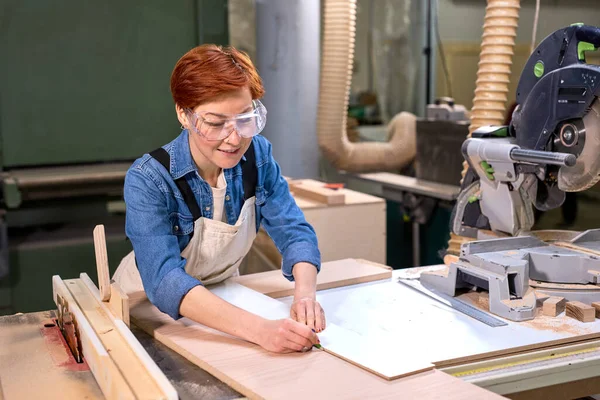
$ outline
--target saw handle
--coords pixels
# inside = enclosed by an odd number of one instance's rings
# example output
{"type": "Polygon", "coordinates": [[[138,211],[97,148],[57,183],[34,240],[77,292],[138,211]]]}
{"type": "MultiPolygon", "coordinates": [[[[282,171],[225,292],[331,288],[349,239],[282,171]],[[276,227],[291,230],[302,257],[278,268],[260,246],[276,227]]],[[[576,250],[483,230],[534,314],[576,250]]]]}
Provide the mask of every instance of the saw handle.
{"type": "Polygon", "coordinates": [[[553,165],[566,166],[570,167],[575,165],[576,161],[576,156],[573,154],[541,151],[515,148],[510,151],[510,157],[513,161],[528,162],[538,164],[553,165]]]}
{"type": "Polygon", "coordinates": [[[581,25],[576,31],[576,38],[578,42],[582,42],[589,43],[595,47],[596,49],[600,47],[600,28],[598,27],[586,25],[581,25]]]}

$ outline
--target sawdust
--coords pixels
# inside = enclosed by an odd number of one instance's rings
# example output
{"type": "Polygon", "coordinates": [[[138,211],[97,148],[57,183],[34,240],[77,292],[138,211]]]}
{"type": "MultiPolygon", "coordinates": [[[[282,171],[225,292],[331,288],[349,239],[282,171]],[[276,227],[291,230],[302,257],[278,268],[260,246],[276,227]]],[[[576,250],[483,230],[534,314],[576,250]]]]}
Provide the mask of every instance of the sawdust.
{"type": "MultiPolygon", "coordinates": [[[[587,334],[596,332],[595,328],[582,326],[580,322],[573,320],[572,318],[566,317],[564,313],[557,317],[551,317],[543,315],[541,308],[536,308],[536,317],[532,320],[517,323],[521,325],[538,330],[549,331],[573,336],[587,334]]],[[[473,291],[462,294],[457,298],[481,310],[489,312],[489,308],[485,308],[485,298],[488,292],[480,292],[473,291]]]]}
{"type": "Polygon", "coordinates": [[[557,333],[573,335],[573,336],[593,333],[595,330],[589,327],[580,326],[573,324],[572,319],[565,316],[564,314],[557,317],[551,317],[538,313],[533,320],[521,322],[520,324],[534,329],[540,330],[551,331],[557,333]]]}

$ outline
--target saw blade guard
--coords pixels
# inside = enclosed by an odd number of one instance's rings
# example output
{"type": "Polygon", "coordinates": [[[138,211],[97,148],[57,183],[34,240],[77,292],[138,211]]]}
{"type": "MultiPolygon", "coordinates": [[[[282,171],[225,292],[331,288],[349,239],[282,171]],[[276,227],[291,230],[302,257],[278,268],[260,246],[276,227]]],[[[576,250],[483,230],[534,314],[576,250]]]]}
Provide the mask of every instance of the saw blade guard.
{"type": "Polygon", "coordinates": [[[571,167],[565,166],[561,167],[558,174],[558,188],[566,192],[576,192],[586,190],[596,184],[600,179],[600,101],[597,97],[593,102],[589,110],[584,117],[583,121],[585,132],[585,142],[583,149],[578,157],[575,165],[571,167]]]}

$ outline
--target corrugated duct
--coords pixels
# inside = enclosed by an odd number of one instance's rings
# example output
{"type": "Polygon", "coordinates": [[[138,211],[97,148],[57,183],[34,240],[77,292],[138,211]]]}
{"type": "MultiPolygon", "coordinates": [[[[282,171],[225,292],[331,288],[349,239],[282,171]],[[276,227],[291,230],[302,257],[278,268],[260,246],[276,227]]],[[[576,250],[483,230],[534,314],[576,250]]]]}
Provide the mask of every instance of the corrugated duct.
{"type": "Polygon", "coordinates": [[[353,143],[348,140],[346,128],[347,113],[354,55],[356,15],[356,0],[324,0],[323,36],[317,128],[318,142],[323,155],[338,169],[353,172],[384,171],[398,170],[412,161],[416,153],[416,116],[407,112],[398,113],[387,125],[389,142],[371,142],[353,143]]]}
{"type": "MultiPolygon", "coordinates": [[[[505,118],[508,89],[514,52],[515,40],[517,34],[520,6],[520,0],[488,0],[484,22],[480,58],[475,90],[468,138],[477,129],[486,125],[503,125],[505,118]]],[[[462,174],[463,178],[467,171],[469,165],[464,161],[462,174]]]]}

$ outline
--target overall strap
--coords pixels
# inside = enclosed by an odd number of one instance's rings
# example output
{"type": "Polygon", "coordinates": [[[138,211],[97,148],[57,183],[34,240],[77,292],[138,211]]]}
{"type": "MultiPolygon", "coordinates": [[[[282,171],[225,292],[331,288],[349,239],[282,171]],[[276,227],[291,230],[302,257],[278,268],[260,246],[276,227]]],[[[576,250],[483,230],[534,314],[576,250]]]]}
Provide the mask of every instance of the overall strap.
{"type": "MultiPolygon", "coordinates": [[[[191,188],[185,177],[181,177],[174,180],[183,197],[184,201],[191,212],[194,220],[195,221],[202,216],[201,210],[195,198],[191,188]]],[[[170,172],[170,156],[166,150],[161,147],[149,153],[154,158],[170,172]]]]}
{"type": "MultiPolygon", "coordinates": [[[[254,196],[258,180],[258,176],[253,141],[245,153],[246,160],[242,165],[242,174],[244,193],[244,201],[254,196]]],[[[183,197],[184,201],[192,214],[194,222],[203,215],[191,188],[184,176],[174,180],[183,197]]],[[[161,147],[149,153],[155,159],[168,171],[170,171],[170,157],[168,152],[161,147]]]]}
{"type": "Polygon", "coordinates": [[[253,142],[251,140],[250,145],[245,154],[246,160],[242,165],[242,174],[244,193],[244,200],[246,200],[256,195],[255,194],[258,178],[258,174],[256,164],[253,142]]]}

